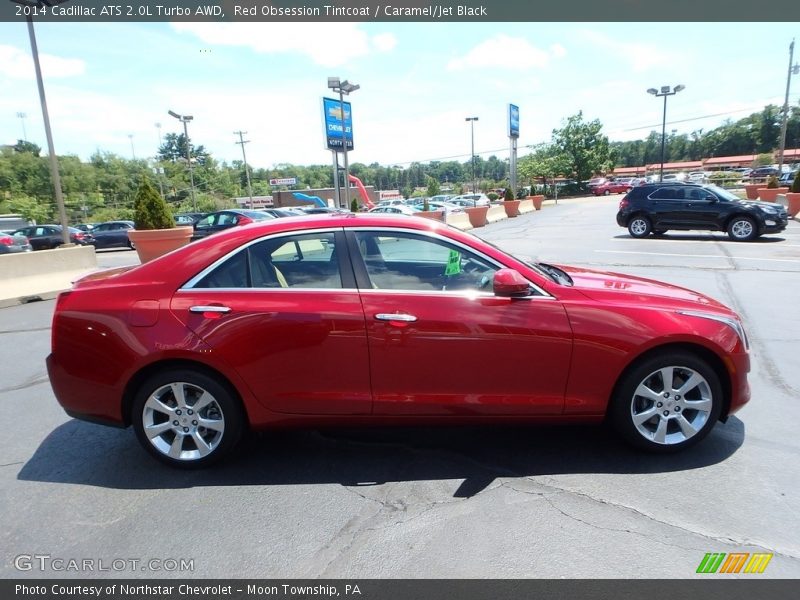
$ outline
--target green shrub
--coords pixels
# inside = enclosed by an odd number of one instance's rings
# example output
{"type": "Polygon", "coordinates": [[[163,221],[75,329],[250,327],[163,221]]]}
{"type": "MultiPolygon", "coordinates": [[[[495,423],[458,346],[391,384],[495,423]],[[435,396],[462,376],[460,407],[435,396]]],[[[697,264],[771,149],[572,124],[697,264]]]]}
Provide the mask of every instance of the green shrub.
{"type": "Polygon", "coordinates": [[[134,200],[134,217],[135,229],[142,230],[165,229],[175,227],[174,219],[171,211],[166,202],[155,189],[147,177],[143,175],[134,200]]]}
{"type": "Polygon", "coordinates": [[[486,194],[490,201],[494,201],[498,199],[499,198],[498,194],[494,192],[489,192],[491,193],[486,194]]]}
{"type": "Polygon", "coordinates": [[[777,176],[773,175],[772,175],[768,177],[767,182],[767,186],[765,186],[769,189],[774,189],[779,187],[779,182],[777,176]]]}
{"type": "Polygon", "coordinates": [[[515,196],[513,191],[512,191],[510,187],[505,188],[504,197],[504,201],[511,201],[515,200],[515,196]]]}
{"type": "Polygon", "coordinates": [[[791,192],[796,193],[800,193],[800,171],[799,169],[795,176],[791,186],[791,192]]]}
{"type": "Polygon", "coordinates": [[[359,210],[358,201],[354,198],[352,199],[351,200],[350,209],[352,213],[357,213],[359,210]]]}

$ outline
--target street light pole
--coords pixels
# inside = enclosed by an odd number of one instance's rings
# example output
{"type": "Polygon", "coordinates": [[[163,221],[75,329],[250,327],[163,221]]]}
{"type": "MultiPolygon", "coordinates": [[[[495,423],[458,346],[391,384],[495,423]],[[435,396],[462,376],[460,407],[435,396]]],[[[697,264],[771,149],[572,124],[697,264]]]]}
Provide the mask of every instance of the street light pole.
{"type": "Polygon", "coordinates": [[[71,246],[70,233],[65,208],[57,158],[55,152],[41,69],[37,44],[33,24],[32,15],[26,16],[37,82],[48,148],[51,174],[62,231],[62,238],[64,246],[71,246]]]}
{"type": "Polygon", "coordinates": [[[27,114],[23,112],[17,112],[16,115],[21,120],[23,132],[23,141],[27,141],[27,136],[25,124],[25,119],[27,116],[27,114]]]}
{"type": "Polygon", "coordinates": [[[135,154],[133,138],[135,136],[132,134],[128,134],[128,135],[130,142],[132,154],[132,159],[135,160],[136,158],[135,154]]]}
{"type": "Polygon", "coordinates": [[[236,143],[241,145],[246,176],[247,187],[248,191],[249,199],[249,207],[251,210],[254,208],[254,204],[249,169],[246,157],[245,148],[245,144],[250,142],[243,140],[243,136],[246,132],[240,131],[234,132],[234,135],[238,135],[240,141],[236,143]]]}
{"type": "Polygon", "coordinates": [[[471,130],[471,152],[472,174],[472,179],[473,183],[472,188],[472,192],[476,193],[477,182],[476,181],[475,159],[474,144],[474,122],[480,119],[477,117],[468,117],[464,120],[470,122],[471,130]]]}
{"type": "Polygon", "coordinates": [[[788,71],[786,89],[781,128],[779,154],[779,177],[783,174],[784,155],[788,120],[789,104],[789,97],[792,73],[796,74],[800,73],[800,64],[792,65],[793,60],[794,42],[794,38],[789,46],[790,50],[789,67],[788,71]]]}
{"type": "Polygon", "coordinates": [[[657,97],[664,97],[662,124],[661,160],[660,168],[660,181],[663,183],[665,155],[665,135],[666,115],[667,97],[676,94],[686,88],[681,84],[672,88],[669,86],[661,86],[660,91],[653,88],[648,89],[647,92],[657,97]]]}
{"type": "Polygon", "coordinates": [[[186,155],[190,177],[190,187],[193,209],[196,213],[197,209],[193,179],[193,166],[191,161],[190,140],[189,140],[187,124],[189,121],[193,120],[193,116],[189,115],[180,115],[170,110],[169,109],[168,114],[182,122],[184,128],[186,147],[186,155]]]}
{"type": "MultiPolygon", "coordinates": [[[[328,87],[339,94],[340,108],[340,112],[342,124],[342,138],[344,165],[344,179],[343,183],[345,195],[345,208],[350,209],[350,195],[348,153],[346,131],[346,118],[344,104],[344,95],[349,95],[350,93],[360,89],[360,85],[351,83],[347,80],[342,81],[337,77],[328,77],[328,87]]],[[[338,181],[338,160],[336,177],[338,181]]],[[[352,124],[352,113],[351,115],[351,126],[352,124]]]]}

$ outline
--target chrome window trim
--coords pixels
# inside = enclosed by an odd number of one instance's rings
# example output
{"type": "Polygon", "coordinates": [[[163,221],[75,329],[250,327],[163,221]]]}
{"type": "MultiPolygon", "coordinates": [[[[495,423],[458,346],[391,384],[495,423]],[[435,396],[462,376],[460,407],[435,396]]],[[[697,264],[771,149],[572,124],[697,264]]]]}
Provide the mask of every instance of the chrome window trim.
{"type": "MultiPolygon", "coordinates": [[[[326,228],[303,229],[273,233],[250,241],[232,250],[217,260],[190,279],[179,288],[178,291],[190,290],[201,290],[205,291],[210,290],[246,290],[261,291],[266,289],[285,290],[289,290],[290,288],[207,288],[195,287],[198,282],[223,263],[236,254],[245,250],[251,246],[266,240],[302,235],[320,233],[330,233],[334,234],[339,231],[343,231],[341,227],[324,227],[326,228]]],[[[297,289],[325,289],[326,291],[335,290],[357,290],[357,288],[294,288],[297,289]]]]}
{"type": "MultiPolygon", "coordinates": [[[[459,241],[440,234],[434,231],[409,228],[389,227],[380,227],[359,226],[357,227],[347,227],[346,230],[356,232],[377,232],[382,231],[407,233],[432,237],[453,245],[457,246],[471,253],[500,268],[509,268],[498,261],[467,245],[459,241]]],[[[526,278],[531,286],[539,294],[523,298],[534,299],[539,297],[551,299],[556,299],[551,295],[533,282],[526,278]]],[[[362,292],[380,292],[387,293],[391,292],[408,293],[423,293],[417,290],[399,290],[377,289],[361,290],[362,292]]],[[[445,291],[432,291],[424,293],[446,294],[448,293],[453,294],[456,292],[449,292],[445,291]]],[[[494,297],[494,293],[480,292],[475,293],[486,294],[491,297],[494,297]]]]}

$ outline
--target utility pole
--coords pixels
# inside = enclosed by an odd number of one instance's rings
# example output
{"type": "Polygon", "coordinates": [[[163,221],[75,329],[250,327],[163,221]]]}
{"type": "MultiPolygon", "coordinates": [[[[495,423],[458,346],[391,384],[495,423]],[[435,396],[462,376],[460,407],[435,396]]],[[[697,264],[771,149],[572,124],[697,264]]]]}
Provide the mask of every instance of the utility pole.
{"type": "Polygon", "coordinates": [[[797,64],[793,65],[794,38],[789,46],[790,52],[789,65],[786,88],[785,100],[783,108],[783,112],[781,128],[779,154],[779,159],[778,176],[780,177],[783,173],[784,155],[788,120],[789,104],[789,97],[792,73],[796,74],[800,73],[800,65],[797,64]]]}
{"type": "Polygon", "coordinates": [[[239,136],[239,142],[235,143],[241,145],[246,176],[247,186],[249,198],[249,207],[251,210],[254,208],[254,204],[249,169],[246,157],[245,148],[245,144],[250,142],[247,140],[243,140],[243,135],[247,133],[242,131],[237,131],[233,134],[239,136]]]}

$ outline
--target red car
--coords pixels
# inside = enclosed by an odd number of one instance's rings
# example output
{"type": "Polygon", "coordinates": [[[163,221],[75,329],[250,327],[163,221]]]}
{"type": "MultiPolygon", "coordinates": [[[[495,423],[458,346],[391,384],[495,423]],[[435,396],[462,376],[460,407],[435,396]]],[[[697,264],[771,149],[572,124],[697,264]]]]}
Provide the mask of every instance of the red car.
{"type": "Polygon", "coordinates": [[[611,193],[627,193],[633,186],[630,179],[622,181],[607,181],[591,188],[593,194],[597,196],[600,195],[608,195],[611,193]]]}
{"type": "Polygon", "coordinates": [[[72,417],[123,427],[132,425],[143,447],[166,464],[197,467],[220,458],[235,446],[246,429],[319,425],[600,422],[608,418],[628,441],[650,451],[669,452],[692,446],[750,399],[748,342],[738,315],[724,305],[693,291],[627,275],[525,262],[471,235],[427,219],[378,215],[335,214],[272,220],[229,229],[143,265],[91,274],[60,295],[54,313],[48,371],[57,400],[72,417]]]}

